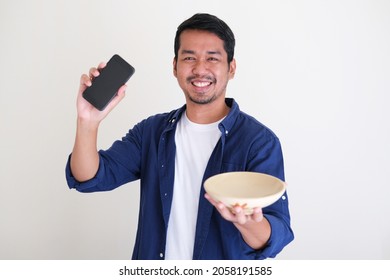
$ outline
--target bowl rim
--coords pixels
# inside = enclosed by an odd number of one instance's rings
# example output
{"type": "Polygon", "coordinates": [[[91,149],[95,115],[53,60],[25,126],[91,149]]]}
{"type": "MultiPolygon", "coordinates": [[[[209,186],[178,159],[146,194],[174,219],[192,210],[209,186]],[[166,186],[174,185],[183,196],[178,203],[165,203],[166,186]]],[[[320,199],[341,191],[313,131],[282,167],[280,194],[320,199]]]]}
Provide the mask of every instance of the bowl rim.
{"type": "MultiPolygon", "coordinates": [[[[281,196],[286,190],[286,183],[282,180],[272,175],[266,174],[266,173],[251,171],[234,171],[230,172],[225,172],[221,173],[211,176],[204,181],[204,187],[205,191],[211,195],[222,196],[224,196],[216,191],[210,190],[210,186],[209,183],[217,177],[226,176],[237,174],[246,174],[246,175],[250,174],[250,176],[255,176],[259,175],[270,178],[282,184],[282,188],[276,192],[270,194],[265,196],[261,197],[262,198],[277,196],[281,196]]],[[[252,197],[240,197],[239,199],[251,200],[255,200],[261,198],[252,197]]]]}

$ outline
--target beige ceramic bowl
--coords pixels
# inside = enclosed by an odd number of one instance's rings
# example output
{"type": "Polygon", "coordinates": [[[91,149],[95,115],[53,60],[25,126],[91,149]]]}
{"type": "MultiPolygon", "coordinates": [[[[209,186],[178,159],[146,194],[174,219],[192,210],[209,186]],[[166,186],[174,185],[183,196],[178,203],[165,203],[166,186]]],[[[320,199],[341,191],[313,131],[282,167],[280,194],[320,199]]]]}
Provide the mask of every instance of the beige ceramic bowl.
{"type": "Polygon", "coordinates": [[[245,213],[249,214],[253,213],[253,208],[258,207],[263,208],[270,205],[279,199],[285,191],[285,183],[277,178],[266,174],[254,172],[229,172],[213,176],[207,179],[204,184],[205,190],[215,201],[224,203],[227,207],[231,208],[238,205],[244,208],[245,213]]]}

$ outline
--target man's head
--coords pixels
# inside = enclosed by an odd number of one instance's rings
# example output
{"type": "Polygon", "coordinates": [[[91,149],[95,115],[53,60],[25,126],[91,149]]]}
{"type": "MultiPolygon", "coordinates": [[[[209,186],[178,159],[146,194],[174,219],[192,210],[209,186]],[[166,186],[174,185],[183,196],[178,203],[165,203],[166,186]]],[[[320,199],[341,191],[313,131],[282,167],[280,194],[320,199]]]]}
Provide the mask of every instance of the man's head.
{"type": "Polygon", "coordinates": [[[236,64],[234,57],[234,37],[229,27],[223,22],[214,16],[206,14],[197,14],[192,17],[181,24],[178,28],[175,43],[175,57],[173,61],[173,72],[177,80],[185,95],[187,104],[207,105],[212,104],[224,106],[225,102],[224,97],[225,97],[228,81],[233,78],[235,74],[236,64]]]}
{"type": "Polygon", "coordinates": [[[183,31],[188,30],[200,30],[207,31],[216,35],[224,42],[224,48],[227,54],[228,62],[230,64],[234,57],[235,40],[234,35],[232,31],[226,23],[215,16],[208,14],[203,13],[199,13],[186,20],[178,27],[175,38],[174,46],[175,60],[177,60],[178,55],[178,51],[180,48],[180,36],[183,31]]]}

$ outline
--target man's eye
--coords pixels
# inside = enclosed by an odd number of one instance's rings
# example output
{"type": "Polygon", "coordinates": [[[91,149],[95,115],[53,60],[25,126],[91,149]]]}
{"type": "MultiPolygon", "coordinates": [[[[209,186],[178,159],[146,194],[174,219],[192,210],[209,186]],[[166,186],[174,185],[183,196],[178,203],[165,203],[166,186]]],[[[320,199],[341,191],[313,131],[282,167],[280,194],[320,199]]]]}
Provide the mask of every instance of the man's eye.
{"type": "Polygon", "coordinates": [[[218,58],[212,57],[208,58],[209,61],[218,61],[218,58]]]}
{"type": "Polygon", "coordinates": [[[185,57],[184,60],[187,61],[191,61],[196,59],[193,57],[185,57]]]}

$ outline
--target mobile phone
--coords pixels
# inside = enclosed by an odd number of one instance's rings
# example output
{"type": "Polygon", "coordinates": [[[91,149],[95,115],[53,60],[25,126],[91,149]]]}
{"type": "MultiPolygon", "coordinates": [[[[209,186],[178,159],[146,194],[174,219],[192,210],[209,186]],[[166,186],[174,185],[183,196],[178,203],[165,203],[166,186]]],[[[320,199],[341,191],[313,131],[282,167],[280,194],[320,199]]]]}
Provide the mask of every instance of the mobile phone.
{"type": "Polygon", "coordinates": [[[83,97],[96,108],[101,111],[104,110],[117,93],[118,89],[128,81],[135,71],[134,67],[118,55],[116,53],[107,63],[106,67],[100,70],[100,75],[95,78],[94,79],[91,86],[86,89],[83,93],[83,97]]]}

